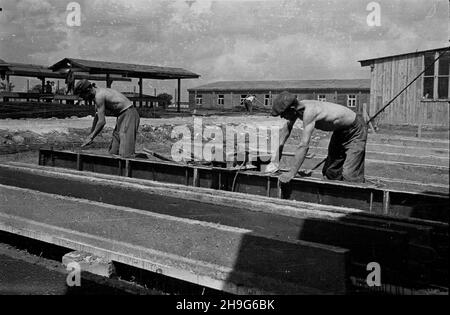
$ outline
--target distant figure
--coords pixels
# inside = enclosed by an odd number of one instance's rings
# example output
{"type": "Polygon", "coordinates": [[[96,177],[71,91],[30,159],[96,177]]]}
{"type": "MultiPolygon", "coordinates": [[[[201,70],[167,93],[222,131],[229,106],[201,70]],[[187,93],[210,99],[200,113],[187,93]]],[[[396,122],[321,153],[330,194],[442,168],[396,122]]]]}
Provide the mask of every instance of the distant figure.
{"type": "Polygon", "coordinates": [[[75,77],[73,72],[70,68],[66,76],[65,83],[67,87],[66,95],[69,95],[73,93],[75,85],[75,77]]]}
{"type": "Polygon", "coordinates": [[[248,113],[251,114],[252,114],[253,106],[253,102],[254,102],[256,98],[255,95],[250,95],[244,99],[244,104],[248,113]]]}
{"type": "MultiPolygon", "coordinates": [[[[296,120],[299,119],[303,121],[303,130],[300,143],[290,170],[279,178],[282,183],[288,183],[294,178],[303,163],[308,151],[312,134],[315,129],[333,132],[328,149],[328,155],[322,173],[327,179],[354,182],[365,182],[364,171],[367,134],[367,126],[362,116],[356,114],[346,107],[338,104],[313,100],[297,100],[295,95],[286,91],[278,95],[273,104],[272,116],[279,116],[287,120],[280,134],[280,146],[277,152],[277,162],[281,156],[284,145],[290,135],[296,120]]],[[[275,172],[279,165],[270,165],[275,172]]]]}
{"type": "Polygon", "coordinates": [[[74,90],[74,94],[82,98],[86,101],[95,101],[96,113],[91,131],[91,133],[81,146],[86,147],[92,143],[97,135],[102,131],[106,123],[105,113],[107,109],[114,114],[117,118],[116,126],[113,132],[112,139],[109,149],[109,153],[113,155],[119,155],[124,158],[135,157],[135,144],[140,121],[140,118],[137,110],[131,101],[122,94],[113,89],[105,88],[98,88],[87,80],[80,80],[77,84],[74,90]]]}

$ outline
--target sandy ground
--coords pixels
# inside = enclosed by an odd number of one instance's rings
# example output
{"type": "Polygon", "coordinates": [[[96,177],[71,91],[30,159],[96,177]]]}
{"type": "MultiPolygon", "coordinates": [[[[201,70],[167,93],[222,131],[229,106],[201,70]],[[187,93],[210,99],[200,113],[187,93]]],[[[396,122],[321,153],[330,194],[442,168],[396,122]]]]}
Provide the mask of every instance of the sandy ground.
{"type": "MultiPolygon", "coordinates": [[[[40,134],[44,134],[52,132],[68,133],[70,129],[84,129],[91,128],[93,119],[92,117],[85,117],[83,118],[55,119],[32,119],[14,120],[8,119],[4,120],[0,120],[0,129],[8,130],[12,132],[23,131],[29,131],[40,134]]],[[[224,124],[237,125],[241,124],[263,126],[280,126],[284,123],[282,119],[261,115],[256,115],[252,116],[217,116],[201,117],[197,116],[197,119],[201,119],[204,125],[219,124],[224,124]]],[[[141,118],[141,126],[152,126],[157,127],[167,125],[177,126],[180,125],[193,124],[195,118],[191,117],[175,117],[173,118],[152,119],[146,118],[141,118]]],[[[107,117],[107,121],[106,128],[114,128],[116,121],[116,117],[107,117]]],[[[297,128],[302,124],[296,124],[297,128]]]]}

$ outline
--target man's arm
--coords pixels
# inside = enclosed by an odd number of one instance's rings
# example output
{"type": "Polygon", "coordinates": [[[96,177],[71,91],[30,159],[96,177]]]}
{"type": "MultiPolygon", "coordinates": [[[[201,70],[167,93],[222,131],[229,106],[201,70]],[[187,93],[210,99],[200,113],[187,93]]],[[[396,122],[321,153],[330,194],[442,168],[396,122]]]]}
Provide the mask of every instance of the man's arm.
{"type": "Polygon", "coordinates": [[[287,121],[280,130],[279,139],[280,142],[278,147],[276,149],[275,154],[272,159],[271,163],[267,166],[266,171],[268,173],[274,173],[278,171],[279,169],[279,165],[283,150],[284,146],[292,131],[294,125],[297,118],[295,118],[295,119],[287,121]]]}
{"type": "MultiPolygon", "coordinates": [[[[280,181],[284,183],[288,183],[295,177],[297,173],[304,161],[309,149],[310,140],[315,127],[315,119],[307,119],[305,116],[304,123],[304,128],[299,146],[295,155],[290,171],[284,174],[280,177],[280,181]]],[[[306,117],[306,112],[305,115],[306,117]]]]}
{"type": "Polygon", "coordinates": [[[101,132],[106,124],[104,99],[97,100],[96,98],[96,103],[97,111],[90,134],[82,146],[83,147],[84,147],[92,143],[97,135],[101,132]]]}
{"type": "Polygon", "coordinates": [[[94,131],[96,127],[98,120],[98,118],[97,111],[96,111],[95,115],[91,129],[90,133],[91,135],[94,131]]]}
{"type": "Polygon", "coordinates": [[[276,161],[278,161],[281,159],[284,147],[284,146],[286,142],[290,136],[293,128],[295,124],[297,118],[295,118],[295,119],[287,121],[285,125],[281,128],[280,133],[280,144],[277,151],[276,156],[276,161]]]}

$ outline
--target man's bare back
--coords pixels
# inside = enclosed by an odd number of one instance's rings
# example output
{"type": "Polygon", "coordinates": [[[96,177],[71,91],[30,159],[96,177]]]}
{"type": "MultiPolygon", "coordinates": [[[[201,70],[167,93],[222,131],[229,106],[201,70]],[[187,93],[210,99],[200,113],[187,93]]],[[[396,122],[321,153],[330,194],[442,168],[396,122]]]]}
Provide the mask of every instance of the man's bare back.
{"type": "Polygon", "coordinates": [[[313,120],[315,120],[315,128],[324,131],[334,131],[347,128],[351,126],[354,122],[356,118],[356,114],[351,110],[341,105],[333,103],[313,100],[303,100],[299,102],[300,106],[304,106],[304,117],[307,122],[309,117],[314,117],[313,120]]]}
{"type": "Polygon", "coordinates": [[[109,110],[117,116],[124,111],[133,105],[132,102],[121,93],[112,89],[106,88],[96,88],[95,100],[96,104],[104,104],[105,108],[109,110]]]}

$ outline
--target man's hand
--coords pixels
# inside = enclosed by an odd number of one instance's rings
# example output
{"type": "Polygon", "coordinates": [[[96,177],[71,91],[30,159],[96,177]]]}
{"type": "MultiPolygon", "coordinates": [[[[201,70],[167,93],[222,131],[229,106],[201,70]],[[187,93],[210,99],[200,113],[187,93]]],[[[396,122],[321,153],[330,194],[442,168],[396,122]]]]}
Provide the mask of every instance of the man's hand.
{"type": "Polygon", "coordinates": [[[279,169],[279,163],[271,162],[266,168],[265,174],[266,173],[272,174],[278,171],[279,169]]]}
{"type": "Polygon", "coordinates": [[[279,178],[280,182],[284,184],[286,184],[290,182],[295,176],[295,175],[290,172],[289,172],[282,174],[279,178]]]}
{"type": "Polygon", "coordinates": [[[93,143],[93,139],[89,137],[89,138],[86,139],[81,146],[83,148],[88,146],[93,143]]]}
{"type": "Polygon", "coordinates": [[[298,174],[303,177],[311,177],[313,172],[312,170],[307,169],[303,169],[299,171],[298,174]]]}

